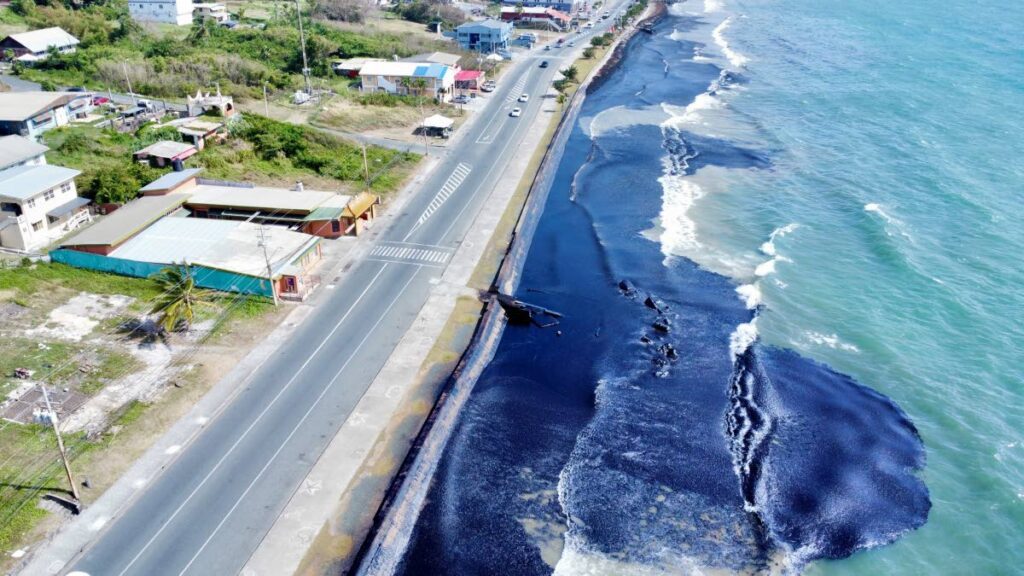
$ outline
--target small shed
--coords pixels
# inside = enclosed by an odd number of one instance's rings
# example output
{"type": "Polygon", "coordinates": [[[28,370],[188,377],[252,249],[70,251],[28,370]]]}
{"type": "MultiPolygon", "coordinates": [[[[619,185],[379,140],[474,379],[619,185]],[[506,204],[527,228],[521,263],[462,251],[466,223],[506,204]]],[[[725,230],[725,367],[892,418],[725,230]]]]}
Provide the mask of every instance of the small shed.
{"type": "Polygon", "coordinates": [[[455,85],[456,89],[465,90],[479,90],[481,86],[485,81],[485,75],[483,71],[475,70],[461,70],[456,74],[455,81],[455,85]]]}
{"type": "Polygon", "coordinates": [[[160,168],[172,165],[176,162],[182,162],[186,159],[198,153],[197,149],[193,144],[163,140],[150,145],[132,154],[136,160],[142,162],[147,162],[154,167],[160,168]]]}
{"type": "Polygon", "coordinates": [[[438,135],[445,138],[450,136],[452,127],[455,120],[436,114],[427,118],[423,121],[422,128],[428,135],[438,135]]]}
{"type": "Polygon", "coordinates": [[[223,123],[199,120],[195,120],[178,128],[179,133],[185,141],[189,142],[199,150],[203,150],[208,142],[219,142],[225,140],[228,135],[223,123]]]}

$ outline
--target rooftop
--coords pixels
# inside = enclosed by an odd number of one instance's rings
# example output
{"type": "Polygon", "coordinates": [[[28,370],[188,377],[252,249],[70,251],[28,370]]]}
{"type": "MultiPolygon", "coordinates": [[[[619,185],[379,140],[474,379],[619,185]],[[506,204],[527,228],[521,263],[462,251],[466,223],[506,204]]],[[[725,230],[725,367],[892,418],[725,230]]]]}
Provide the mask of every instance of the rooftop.
{"type": "Polygon", "coordinates": [[[484,28],[500,30],[511,28],[511,24],[492,19],[489,19],[481,21],[473,22],[468,22],[457,27],[456,30],[467,30],[475,28],[484,28]]]}
{"type": "Polygon", "coordinates": [[[134,153],[138,156],[150,156],[171,159],[184,155],[197,152],[197,149],[191,144],[166,140],[156,142],[134,153]]]}
{"type": "Polygon", "coordinates": [[[59,166],[47,165],[23,165],[0,171],[0,196],[22,200],[26,200],[72,179],[81,173],[80,171],[59,166]]]}
{"type": "Polygon", "coordinates": [[[189,191],[187,203],[191,205],[258,210],[264,210],[268,212],[302,212],[309,213],[322,206],[343,206],[351,197],[330,192],[314,191],[307,190],[299,192],[280,188],[260,187],[241,187],[210,184],[204,183],[189,191]]]}
{"type": "Polygon", "coordinates": [[[18,135],[4,136],[0,138],[0,171],[38,156],[49,150],[47,146],[35,142],[31,140],[18,135]]]}
{"type": "MultiPolygon", "coordinates": [[[[267,265],[260,241],[260,226],[246,222],[193,218],[164,218],[154,223],[111,253],[110,257],[161,264],[187,263],[267,279],[267,265]]],[[[277,276],[280,272],[319,241],[318,237],[273,226],[265,226],[262,235],[267,246],[273,276],[277,276]]]]}
{"type": "Polygon", "coordinates": [[[79,40],[61,28],[57,27],[49,27],[51,28],[40,29],[22,33],[12,34],[8,37],[32,52],[46,52],[50,46],[62,48],[79,44],[79,40]]]}
{"type": "Polygon", "coordinates": [[[359,72],[360,76],[388,76],[434,78],[441,79],[446,76],[451,68],[442,64],[418,62],[402,62],[382,61],[380,62],[369,62],[363,65],[359,72]]]}
{"type": "Polygon", "coordinates": [[[6,121],[21,122],[69,102],[78,98],[91,98],[91,93],[29,91],[31,92],[10,92],[0,93],[0,121],[6,121]]]}
{"type": "Polygon", "coordinates": [[[180,207],[188,197],[183,194],[170,194],[172,195],[142,197],[128,203],[62,243],[63,247],[74,246],[113,246],[125,241],[159,219],[180,207]]]}
{"type": "Polygon", "coordinates": [[[160,192],[169,190],[178,186],[189,179],[197,176],[202,170],[202,168],[193,168],[180,171],[167,173],[140,189],[141,193],[152,192],[160,192]]]}
{"type": "Polygon", "coordinates": [[[454,54],[442,52],[434,52],[430,53],[419,54],[402,60],[404,61],[417,62],[415,61],[440,64],[452,67],[458,66],[461,56],[454,54]]]}
{"type": "Polygon", "coordinates": [[[456,74],[455,79],[457,81],[467,81],[479,78],[483,75],[483,72],[478,70],[462,70],[456,74]]]}

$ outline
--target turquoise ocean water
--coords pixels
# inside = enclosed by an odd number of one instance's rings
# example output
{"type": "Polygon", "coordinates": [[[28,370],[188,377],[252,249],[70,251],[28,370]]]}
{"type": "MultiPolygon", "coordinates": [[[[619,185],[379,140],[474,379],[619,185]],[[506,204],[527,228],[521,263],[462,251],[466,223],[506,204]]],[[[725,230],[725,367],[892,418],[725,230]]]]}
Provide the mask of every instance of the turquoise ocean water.
{"type": "Polygon", "coordinates": [[[746,144],[765,153],[772,165],[766,169],[707,168],[685,177],[666,178],[663,209],[654,229],[665,253],[686,256],[745,285],[740,296],[765,306],[755,328],[764,342],[790,348],[825,363],[892,398],[917,426],[927,449],[927,465],[923,473],[933,504],[927,524],[891,545],[864,551],[844,560],[811,564],[811,574],[1018,574],[1024,572],[1024,332],[1024,32],[1024,2],[855,1],[817,0],[711,0],[673,5],[673,13],[699,16],[704,25],[676,31],[680,38],[703,43],[693,56],[727,69],[741,80],[726,89],[709,91],[685,109],[667,110],[685,131],[746,144]]]}

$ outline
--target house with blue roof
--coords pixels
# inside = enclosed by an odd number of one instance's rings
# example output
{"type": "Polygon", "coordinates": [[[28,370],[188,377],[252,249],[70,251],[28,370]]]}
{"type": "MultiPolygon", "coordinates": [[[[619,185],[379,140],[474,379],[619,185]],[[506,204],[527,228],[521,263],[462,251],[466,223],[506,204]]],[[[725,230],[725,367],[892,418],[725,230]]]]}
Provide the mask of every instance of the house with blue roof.
{"type": "Polygon", "coordinates": [[[45,246],[90,220],[90,215],[87,206],[90,200],[78,197],[74,179],[81,172],[60,166],[26,164],[0,170],[0,246],[21,251],[33,251],[45,246]]]}
{"type": "Polygon", "coordinates": [[[392,94],[429,96],[441,102],[449,102],[454,90],[456,71],[453,67],[441,64],[426,62],[403,62],[381,61],[379,62],[367,62],[359,71],[362,92],[386,92],[392,94]]]}

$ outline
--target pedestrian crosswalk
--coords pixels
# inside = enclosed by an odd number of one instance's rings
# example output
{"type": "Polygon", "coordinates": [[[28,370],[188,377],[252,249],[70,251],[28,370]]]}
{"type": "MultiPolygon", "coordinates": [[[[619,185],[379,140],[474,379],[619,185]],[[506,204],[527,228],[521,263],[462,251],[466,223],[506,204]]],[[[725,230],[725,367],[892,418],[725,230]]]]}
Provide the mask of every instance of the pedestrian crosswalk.
{"type": "Polygon", "coordinates": [[[511,102],[517,100],[522,93],[525,88],[526,83],[528,79],[528,74],[523,74],[513,87],[508,94],[505,99],[506,102],[511,102]]]}
{"type": "Polygon", "coordinates": [[[417,226],[423,224],[436,210],[440,208],[462,183],[472,170],[471,166],[463,163],[459,163],[445,183],[435,196],[417,221],[417,226]]]}
{"type": "Polygon", "coordinates": [[[417,264],[431,266],[444,266],[451,257],[452,249],[441,247],[407,243],[389,242],[379,243],[370,253],[371,259],[393,262],[417,264]]]}

